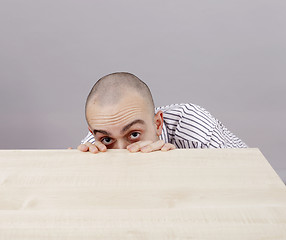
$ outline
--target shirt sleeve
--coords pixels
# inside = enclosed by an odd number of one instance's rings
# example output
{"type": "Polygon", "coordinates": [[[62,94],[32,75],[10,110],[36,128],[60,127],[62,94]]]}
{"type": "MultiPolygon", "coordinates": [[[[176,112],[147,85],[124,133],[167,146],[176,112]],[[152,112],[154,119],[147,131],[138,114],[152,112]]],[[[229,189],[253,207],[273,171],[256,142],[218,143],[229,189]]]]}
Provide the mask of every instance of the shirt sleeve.
{"type": "Polygon", "coordinates": [[[81,144],[83,144],[87,142],[94,143],[95,141],[94,137],[89,131],[87,135],[84,139],[81,140],[81,144]]]}
{"type": "Polygon", "coordinates": [[[242,140],[237,137],[231,132],[218,120],[216,120],[217,122],[213,130],[209,145],[209,147],[214,148],[247,148],[247,146],[242,140]]]}
{"type": "Polygon", "coordinates": [[[197,105],[191,104],[177,104],[157,109],[159,110],[163,110],[164,122],[164,131],[163,135],[168,137],[164,137],[164,139],[168,139],[168,142],[172,143],[178,148],[236,148],[247,147],[247,145],[227,129],[220,121],[215,118],[207,111],[203,108],[197,105]]]}

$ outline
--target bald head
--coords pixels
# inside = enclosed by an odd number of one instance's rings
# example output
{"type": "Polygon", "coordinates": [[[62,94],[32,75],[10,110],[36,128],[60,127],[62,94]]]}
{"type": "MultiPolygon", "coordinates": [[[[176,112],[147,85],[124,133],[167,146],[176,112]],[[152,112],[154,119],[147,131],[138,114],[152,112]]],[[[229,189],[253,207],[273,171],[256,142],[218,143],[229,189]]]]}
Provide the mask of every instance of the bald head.
{"type": "Polygon", "coordinates": [[[146,84],[133,74],[125,72],[119,72],[117,73],[113,73],[105,76],[98,80],[93,87],[90,92],[87,98],[86,103],[86,107],[91,104],[100,104],[101,107],[112,105],[117,103],[125,96],[132,93],[138,94],[138,96],[142,97],[152,112],[154,113],[154,104],[152,96],[150,90],[146,84]]]}

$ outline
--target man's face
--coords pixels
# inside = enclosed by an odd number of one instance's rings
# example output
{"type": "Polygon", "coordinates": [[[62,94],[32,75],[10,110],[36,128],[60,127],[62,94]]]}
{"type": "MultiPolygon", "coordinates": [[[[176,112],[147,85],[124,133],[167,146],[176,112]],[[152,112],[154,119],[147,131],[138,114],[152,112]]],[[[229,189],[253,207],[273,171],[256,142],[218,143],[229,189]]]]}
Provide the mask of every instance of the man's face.
{"type": "Polygon", "coordinates": [[[141,96],[135,93],[131,93],[124,96],[118,103],[111,105],[105,105],[101,106],[99,102],[93,103],[89,103],[86,110],[86,116],[90,131],[92,132],[96,140],[102,142],[109,149],[124,149],[129,145],[138,141],[144,141],[146,140],[157,141],[162,130],[162,124],[163,120],[160,112],[154,116],[148,105],[141,96]]]}

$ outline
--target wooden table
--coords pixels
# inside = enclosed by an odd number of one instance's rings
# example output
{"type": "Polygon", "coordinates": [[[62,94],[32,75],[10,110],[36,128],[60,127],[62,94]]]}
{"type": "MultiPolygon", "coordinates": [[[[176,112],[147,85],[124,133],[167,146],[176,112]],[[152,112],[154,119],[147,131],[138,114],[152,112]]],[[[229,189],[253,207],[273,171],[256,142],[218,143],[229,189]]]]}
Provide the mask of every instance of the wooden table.
{"type": "Polygon", "coordinates": [[[40,240],[45,239],[160,239],[217,239],[221,240],[246,239],[286,239],[286,187],[258,149],[195,149],[189,150],[184,149],[167,152],[141,153],[130,153],[125,150],[110,150],[106,153],[93,154],[80,152],[76,150],[0,150],[0,239],[40,240]]]}

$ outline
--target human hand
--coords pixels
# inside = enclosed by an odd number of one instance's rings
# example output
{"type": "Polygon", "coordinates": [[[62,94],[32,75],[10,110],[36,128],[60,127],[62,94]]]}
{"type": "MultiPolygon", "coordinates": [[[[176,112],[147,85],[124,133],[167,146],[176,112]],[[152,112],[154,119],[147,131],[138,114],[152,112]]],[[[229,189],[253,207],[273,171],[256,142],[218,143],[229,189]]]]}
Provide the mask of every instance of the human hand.
{"type": "Polygon", "coordinates": [[[95,141],[95,143],[91,144],[93,143],[87,142],[83,144],[81,144],[76,148],[79,150],[83,152],[88,152],[88,151],[92,153],[105,152],[107,151],[107,147],[102,143],[99,141],[95,141]]]}
{"type": "MultiPolygon", "coordinates": [[[[163,140],[159,140],[154,142],[152,141],[139,141],[134,143],[127,146],[127,150],[131,152],[137,152],[142,151],[140,152],[146,153],[159,150],[163,151],[167,151],[172,150],[176,148],[173,144],[167,143],[166,144],[163,140]]],[[[81,144],[76,148],[79,150],[83,152],[88,152],[88,151],[92,153],[105,152],[107,151],[107,147],[102,143],[99,141],[95,141],[95,143],[86,142],[85,144],[81,144]]]]}
{"type": "Polygon", "coordinates": [[[127,146],[127,149],[131,152],[136,152],[140,151],[144,153],[148,153],[154,151],[160,150],[163,151],[167,151],[172,150],[176,148],[173,144],[169,143],[165,143],[163,140],[159,140],[154,142],[152,141],[139,141],[134,143],[127,146]]]}

